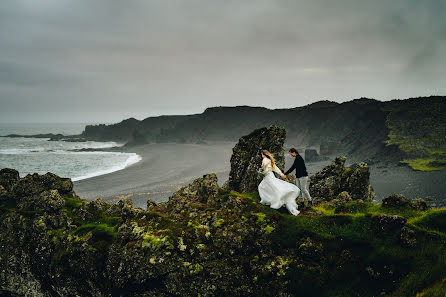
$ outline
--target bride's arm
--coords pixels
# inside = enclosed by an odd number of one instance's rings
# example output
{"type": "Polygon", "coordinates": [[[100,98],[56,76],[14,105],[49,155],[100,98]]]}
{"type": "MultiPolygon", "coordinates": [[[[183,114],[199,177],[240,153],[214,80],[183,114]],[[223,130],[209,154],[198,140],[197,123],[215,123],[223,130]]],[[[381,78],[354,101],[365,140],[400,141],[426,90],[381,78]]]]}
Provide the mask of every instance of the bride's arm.
{"type": "Polygon", "coordinates": [[[265,158],[262,160],[262,168],[263,172],[266,172],[268,165],[268,163],[269,159],[265,158]]]}
{"type": "Polygon", "coordinates": [[[277,173],[281,176],[283,176],[284,175],[280,169],[275,165],[274,166],[273,171],[277,173]]]}

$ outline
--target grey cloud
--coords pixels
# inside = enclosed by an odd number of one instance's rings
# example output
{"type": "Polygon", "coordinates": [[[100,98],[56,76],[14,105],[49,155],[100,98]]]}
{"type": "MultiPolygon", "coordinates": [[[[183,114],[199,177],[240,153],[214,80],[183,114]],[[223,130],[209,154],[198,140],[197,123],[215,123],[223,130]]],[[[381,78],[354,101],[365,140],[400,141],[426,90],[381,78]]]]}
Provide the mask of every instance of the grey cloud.
{"type": "Polygon", "coordinates": [[[258,0],[234,1],[176,0],[128,1],[106,0],[86,1],[80,0],[0,1],[0,110],[15,112],[30,110],[41,111],[103,112],[111,117],[130,114],[146,115],[202,112],[207,106],[224,105],[261,105],[274,108],[299,106],[323,99],[342,101],[364,96],[385,100],[446,92],[444,82],[446,74],[441,66],[446,59],[446,3],[441,0],[398,0],[390,1],[340,0],[334,1],[258,0]]]}

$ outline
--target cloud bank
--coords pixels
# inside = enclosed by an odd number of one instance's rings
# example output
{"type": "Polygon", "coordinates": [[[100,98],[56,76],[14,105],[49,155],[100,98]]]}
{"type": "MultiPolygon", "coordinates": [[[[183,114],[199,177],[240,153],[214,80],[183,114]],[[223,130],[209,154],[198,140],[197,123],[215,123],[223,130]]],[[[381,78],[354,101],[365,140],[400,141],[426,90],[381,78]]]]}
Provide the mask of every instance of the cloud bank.
{"type": "Polygon", "coordinates": [[[365,96],[385,100],[446,93],[446,2],[441,0],[395,0],[391,1],[339,0],[248,0],[244,1],[170,0],[131,1],[103,0],[7,0],[0,3],[0,121],[116,121],[131,116],[142,118],[152,115],[200,113],[208,106],[229,105],[251,105],[277,108],[301,106],[318,100],[344,101],[365,96]]]}

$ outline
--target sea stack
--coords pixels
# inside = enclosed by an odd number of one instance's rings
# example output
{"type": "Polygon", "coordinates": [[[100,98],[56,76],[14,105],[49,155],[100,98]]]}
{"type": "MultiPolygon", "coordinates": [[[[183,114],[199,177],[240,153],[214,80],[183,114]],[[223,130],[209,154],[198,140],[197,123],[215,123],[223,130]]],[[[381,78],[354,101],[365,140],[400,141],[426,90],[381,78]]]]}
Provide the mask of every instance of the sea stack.
{"type": "Polygon", "coordinates": [[[233,153],[230,160],[231,166],[228,185],[229,189],[244,193],[256,191],[261,180],[256,173],[261,166],[261,159],[260,150],[264,149],[269,151],[273,154],[276,161],[276,165],[283,171],[285,163],[284,154],[284,143],[286,136],[286,132],[285,128],[277,126],[270,126],[257,129],[245,136],[241,137],[236,145],[233,149],[233,153]]]}

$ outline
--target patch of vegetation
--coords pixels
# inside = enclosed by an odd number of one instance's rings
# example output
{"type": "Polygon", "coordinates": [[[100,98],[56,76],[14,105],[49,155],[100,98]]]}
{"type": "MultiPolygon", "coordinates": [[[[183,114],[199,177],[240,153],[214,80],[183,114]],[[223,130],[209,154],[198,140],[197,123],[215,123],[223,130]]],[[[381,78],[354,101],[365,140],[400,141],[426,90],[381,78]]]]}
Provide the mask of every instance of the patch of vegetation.
{"type": "Polygon", "coordinates": [[[425,214],[410,221],[411,224],[424,228],[427,230],[434,230],[439,232],[443,232],[446,236],[446,209],[434,209],[430,210],[425,214]]]}
{"type": "MultiPolygon", "coordinates": [[[[377,296],[383,294],[387,296],[415,296],[419,291],[422,296],[443,296],[436,293],[445,291],[443,281],[446,276],[446,209],[434,209],[426,211],[418,211],[409,206],[391,208],[368,202],[353,201],[346,204],[340,212],[336,213],[336,208],[329,204],[319,205],[296,217],[258,204],[258,199],[253,208],[259,207],[257,213],[251,213],[261,222],[267,218],[274,221],[277,227],[268,233],[275,247],[284,251],[297,248],[298,252],[302,254],[303,260],[292,262],[285,276],[288,280],[290,292],[298,295],[313,296],[377,296]],[[407,218],[407,226],[414,231],[417,244],[413,247],[402,245],[399,230],[383,230],[376,226],[375,217],[380,214],[397,215],[407,218]],[[423,291],[427,287],[432,288],[423,291]]],[[[246,201],[256,201],[255,195],[244,194],[246,201]]]]}
{"type": "Polygon", "coordinates": [[[416,297],[442,297],[446,296],[446,278],[442,280],[441,280],[431,287],[428,288],[417,294],[416,297]]]}
{"type": "Polygon", "coordinates": [[[94,238],[99,238],[107,240],[112,240],[115,236],[116,238],[117,233],[114,226],[111,226],[106,223],[98,222],[93,222],[95,223],[90,223],[84,224],[78,227],[73,233],[73,234],[77,235],[82,236],[90,232],[96,237],[94,238]]]}
{"type": "Polygon", "coordinates": [[[80,207],[82,204],[84,200],[81,199],[76,197],[63,196],[63,198],[65,201],[65,205],[67,208],[71,208],[71,209],[80,207]]]}
{"type": "Polygon", "coordinates": [[[406,160],[401,161],[401,163],[404,163],[409,165],[412,169],[420,171],[429,171],[442,170],[446,168],[446,159],[442,160],[435,159],[429,158],[416,158],[418,159],[406,160]]]}
{"type": "Polygon", "coordinates": [[[446,116],[446,103],[443,97],[431,97],[418,100],[392,101],[383,104],[382,110],[388,112],[387,117],[386,124],[389,130],[387,145],[397,145],[401,151],[407,154],[408,158],[402,162],[409,165],[412,169],[422,171],[442,170],[446,168],[446,116]]]}

